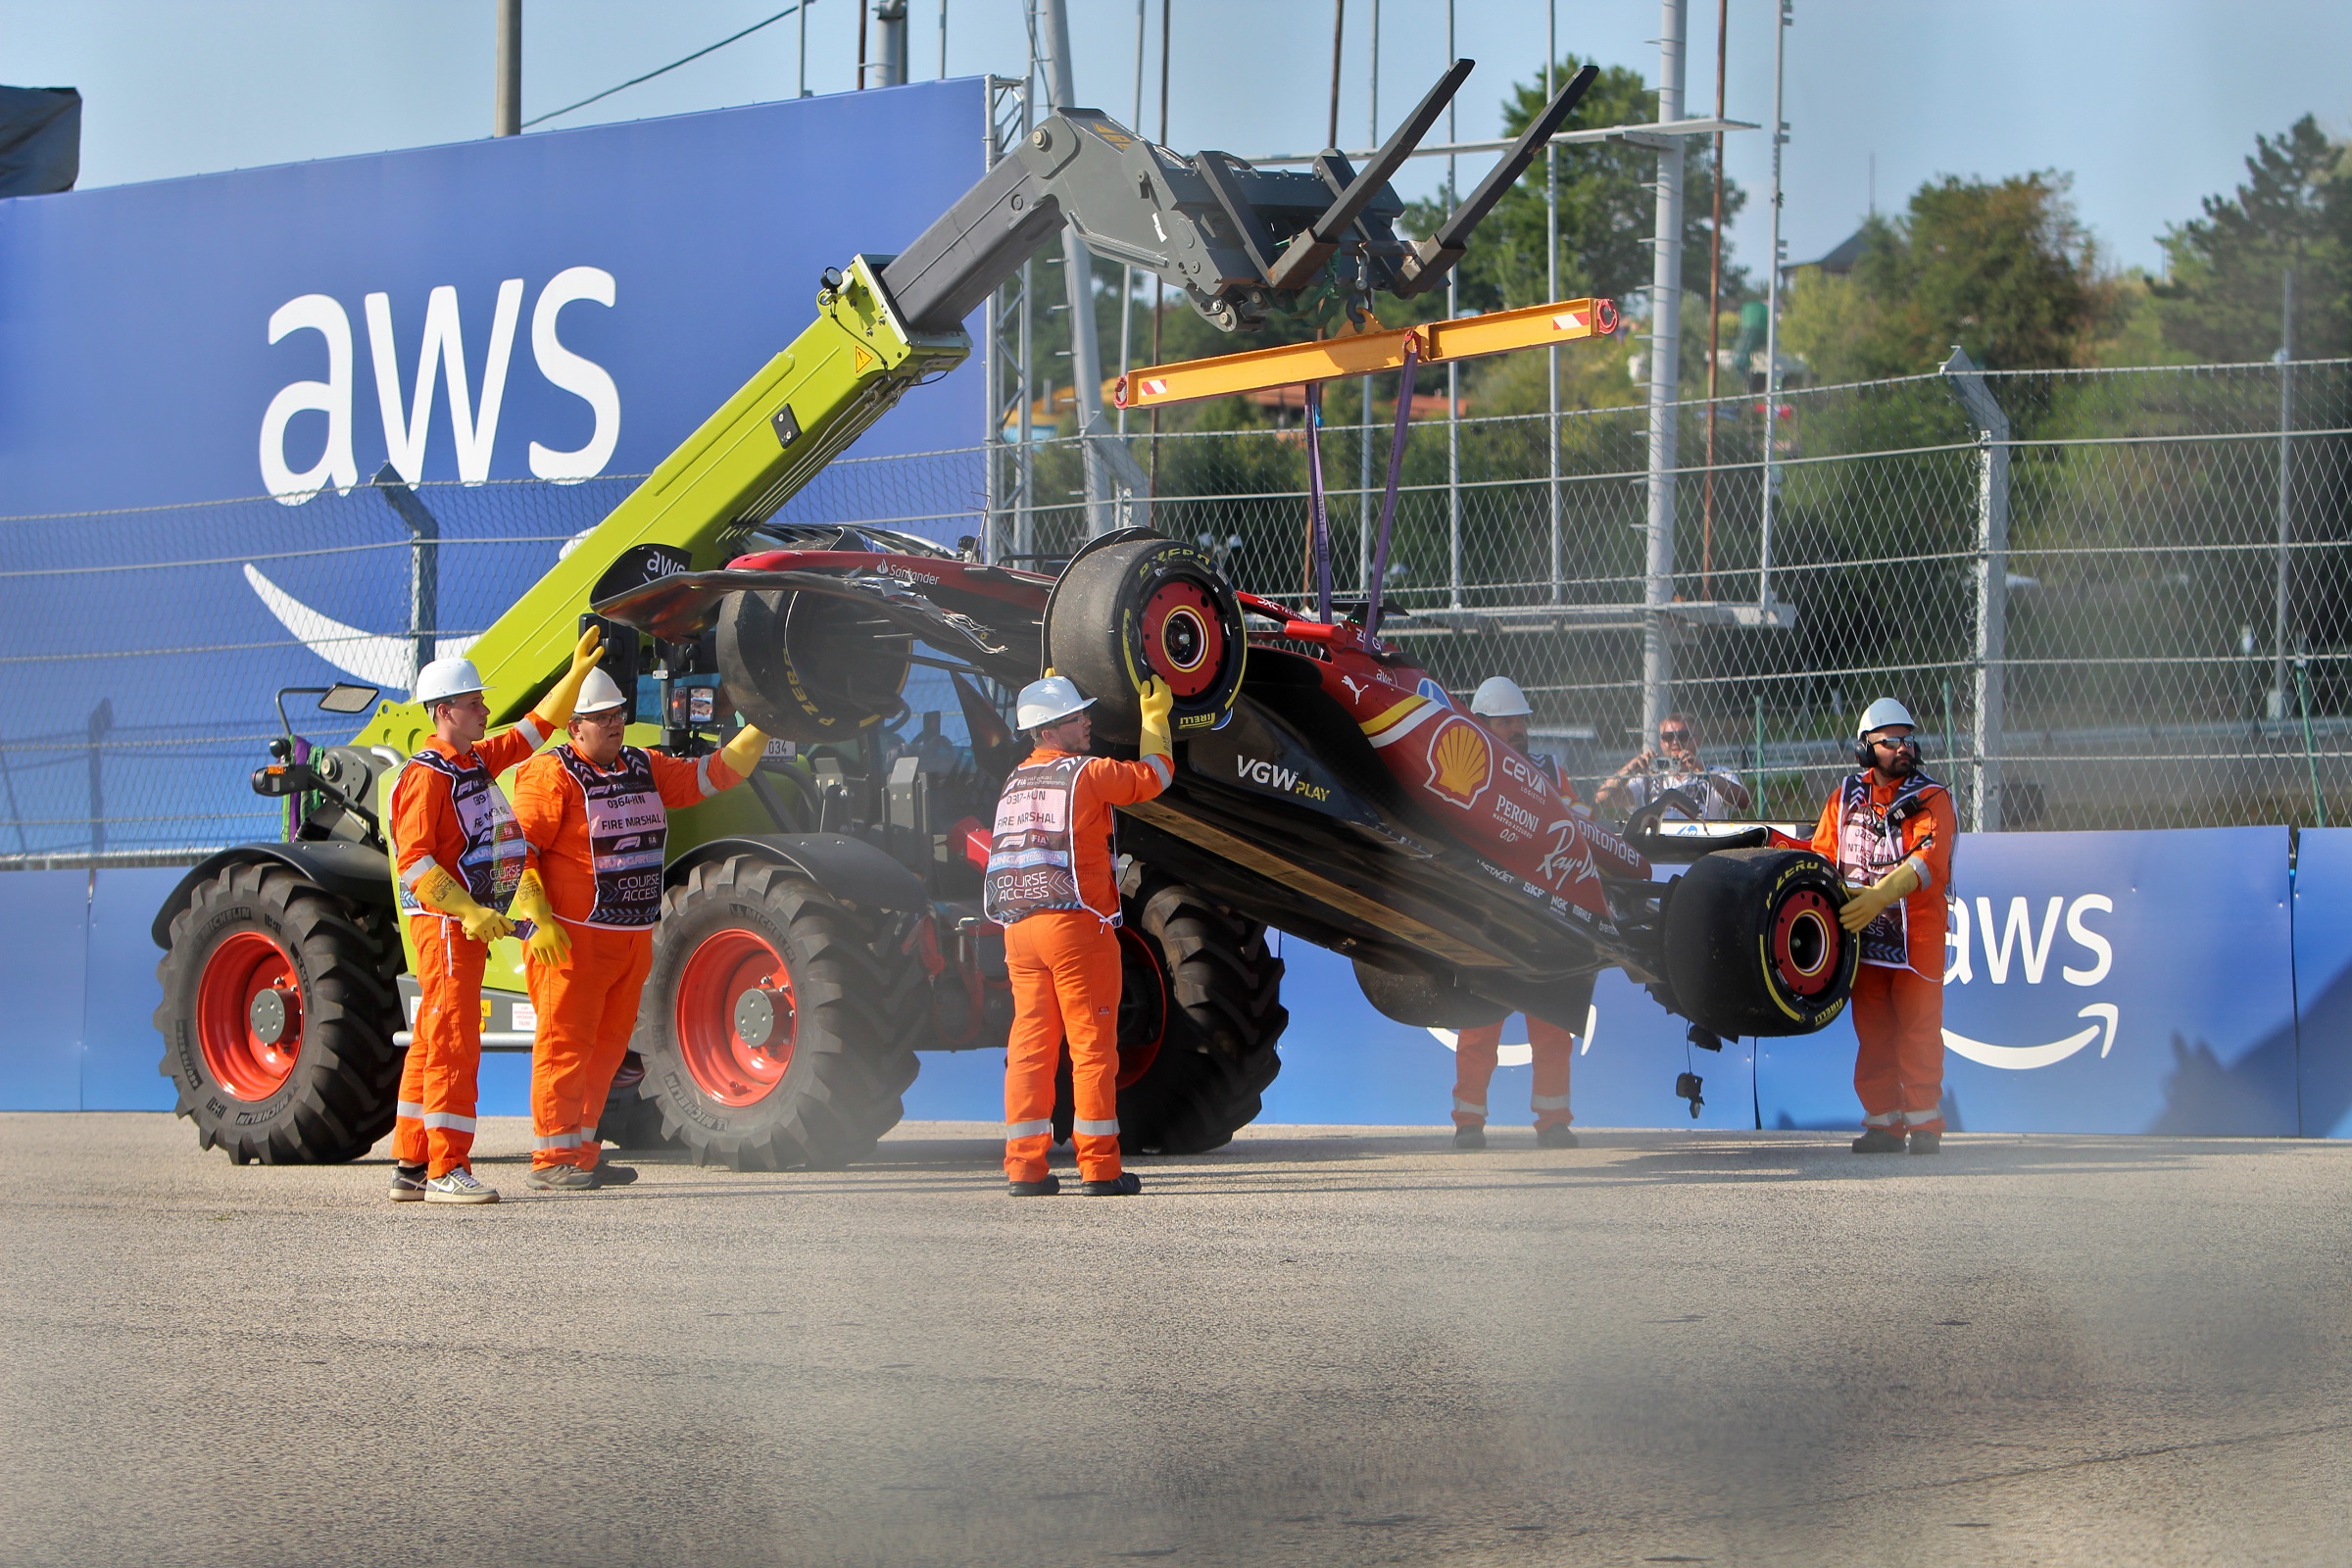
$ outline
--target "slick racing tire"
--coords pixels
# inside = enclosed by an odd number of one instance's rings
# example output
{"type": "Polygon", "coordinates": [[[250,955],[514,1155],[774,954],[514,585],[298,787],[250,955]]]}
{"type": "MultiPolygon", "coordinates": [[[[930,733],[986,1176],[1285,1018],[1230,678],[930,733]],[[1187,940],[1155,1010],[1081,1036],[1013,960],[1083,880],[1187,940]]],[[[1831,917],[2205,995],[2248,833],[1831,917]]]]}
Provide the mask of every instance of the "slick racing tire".
{"type": "Polygon", "coordinates": [[[661,1105],[663,1135],[681,1142],[699,1162],[744,1169],[837,1168],[864,1156],[903,1114],[901,1095],[917,1075],[915,1049],[928,1023],[928,981],[918,958],[884,932],[872,930],[813,882],[791,870],[750,855],[699,865],[666,896],[633,1045],[646,1065],[643,1091],[661,1105]]]}
{"type": "Polygon", "coordinates": [[[1845,893],[1834,867],[1820,856],[1801,851],[1757,848],[1720,851],[1700,857],[1674,885],[1665,909],[1663,956],[1669,988],[1681,1012],[1722,1037],[1811,1034],[1834,1020],[1846,1005],[1856,970],[1860,944],[1837,920],[1845,893]]]}
{"type": "Polygon", "coordinates": [[[1152,675],[1166,680],[1173,696],[1172,724],[1176,738],[1216,728],[1230,711],[1241,688],[1248,649],[1240,602],[1230,584],[1203,551],[1138,527],[1106,536],[1081,551],[1058,579],[1044,621],[1048,663],[1097,702],[1092,710],[1097,735],[1115,744],[1131,744],[1139,737],[1138,692],[1152,675]]]}
{"type": "Polygon", "coordinates": [[[176,1085],[178,1114],[195,1122],[202,1148],[219,1148],[237,1163],[318,1163],[353,1160],[393,1128],[404,1052],[392,1042],[401,1014],[394,982],[403,961],[389,911],[357,907],[281,865],[250,862],[228,866],[200,886],[170,925],[170,947],[156,968],[163,999],[153,1017],[166,1047],[159,1070],[176,1085]]]}
{"type": "Polygon", "coordinates": [[[911,642],[904,633],[874,627],[854,601],[821,593],[787,591],[736,592],[722,602],[716,625],[715,647],[728,698],[734,709],[772,737],[804,744],[850,741],[901,713],[911,642]]]}
{"type": "MultiPolygon", "coordinates": [[[[1123,879],[1122,992],[1119,1019],[1120,1067],[1117,1108],[1123,1152],[1194,1155],[1222,1147],[1262,1110],[1262,1093],[1281,1071],[1277,1046],[1289,1017],[1279,999],[1284,964],[1267,946],[1264,926],[1220,908],[1196,891],[1134,862],[1123,879]]],[[[1066,1051],[1054,1114],[1056,1142],[1068,1142],[1073,1117],[1066,1051]]]]}
{"type": "Polygon", "coordinates": [[[1466,1029],[1500,1023],[1512,1009],[1470,991],[1452,974],[1406,973],[1385,969],[1357,957],[1354,968],[1359,988],[1375,1009],[1394,1021],[1420,1028],[1466,1029]]]}

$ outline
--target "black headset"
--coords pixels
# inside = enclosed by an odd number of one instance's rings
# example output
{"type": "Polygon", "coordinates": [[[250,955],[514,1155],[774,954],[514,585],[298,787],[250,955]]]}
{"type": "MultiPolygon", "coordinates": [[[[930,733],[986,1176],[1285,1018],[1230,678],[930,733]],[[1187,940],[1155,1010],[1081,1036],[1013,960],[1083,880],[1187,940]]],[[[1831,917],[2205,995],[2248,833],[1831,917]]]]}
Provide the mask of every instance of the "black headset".
{"type": "MultiPolygon", "coordinates": [[[[1859,768],[1869,769],[1875,766],[1875,754],[1873,744],[1865,734],[1856,736],[1852,749],[1853,759],[1859,768]]],[[[1917,729],[1914,733],[1906,738],[1913,756],[1915,768],[1924,759],[1922,749],[1919,744],[1917,729]]]]}

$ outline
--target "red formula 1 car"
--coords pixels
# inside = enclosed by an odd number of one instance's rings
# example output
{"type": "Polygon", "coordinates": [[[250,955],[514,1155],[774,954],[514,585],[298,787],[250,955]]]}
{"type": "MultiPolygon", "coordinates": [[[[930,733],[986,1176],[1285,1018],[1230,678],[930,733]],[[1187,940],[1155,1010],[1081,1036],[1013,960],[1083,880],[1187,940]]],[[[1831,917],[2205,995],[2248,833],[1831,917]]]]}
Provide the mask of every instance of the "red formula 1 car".
{"type": "MultiPolygon", "coordinates": [[[[1165,795],[1119,813],[1129,984],[1121,1018],[1121,1129],[1131,1147],[1173,1152],[1216,1147],[1252,1116],[1276,1067],[1280,965],[1262,942],[1268,924],[1352,958],[1364,994],[1383,1014],[1411,1025],[1465,1028],[1520,1011],[1582,1030],[1594,974],[1618,966],[1693,1024],[1692,1039],[1813,1032],[1844,1007],[1857,951],[1835,917],[1843,893],[1830,864],[1762,827],[1699,841],[1659,836],[1640,818],[1615,836],[1376,632],[1378,612],[1314,619],[1232,587],[1200,550],[1137,527],[1090,542],[1054,577],[840,531],[822,547],[747,554],[721,571],[674,575],[597,604],[597,613],[652,634],[674,669],[710,665],[744,717],[813,756],[851,757],[906,710],[899,695],[912,663],[950,669],[971,735],[968,762],[930,772],[913,756],[862,767],[891,781],[824,825],[866,834],[923,879],[931,916],[908,933],[931,970],[934,1047],[1001,1045],[1008,1018],[1000,940],[978,913],[978,879],[997,784],[1024,753],[993,701],[1052,666],[1097,698],[1097,746],[1132,756],[1140,682],[1157,674],[1175,690],[1176,778],[1165,795]],[[1651,859],[1692,861],[1678,879],[1654,878],[1651,859]]],[[[725,1104],[696,1105],[692,1077],[648,1061],[649,1088],[691,1138],[758,1140],[725,1104]]]]}

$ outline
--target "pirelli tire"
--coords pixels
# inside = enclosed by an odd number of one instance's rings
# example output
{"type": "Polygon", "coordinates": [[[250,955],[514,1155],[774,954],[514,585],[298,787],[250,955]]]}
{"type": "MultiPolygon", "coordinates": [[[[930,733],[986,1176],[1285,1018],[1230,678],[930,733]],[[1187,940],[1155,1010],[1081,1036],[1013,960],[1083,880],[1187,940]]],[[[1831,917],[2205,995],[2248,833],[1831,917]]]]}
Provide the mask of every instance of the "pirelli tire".
{"type": "Polygon", "coordinates": [[[662,1135],[682,1145],[698,1162],[743,1169],[837,1168],[865,1156],[903,1114],[902,1094],[917,1075],[915,1049],[927,1027],[929,988],[919,956],[891,930],[877,929],[798,872],[751,855],[700,864],[666,894],[633,1044],[646,1068],[640,1092],[660,1105],[662,1135]]]}
{"type": "Polygon", "coordinates": [[[221,1150],[234,1163],[326,1163],[356,1159],[393,1128],[404,1052],[392,1042],[401,1014],[395,984],[403,960],[390,910],[357,906],[278,863],[246,862],[225,867],[198,887],[169,928],[170,944],[156,969],[163,996],[153,1019],[166,1047],[159,1069],[176,1087],[176,1113],[196,1123],[201,1148],[221,1150]]]}
{"type": "Polygon", "coordinates": [[[1807,851],[1755,848],[1719,851],[1701,857],[1675,883],[1665,907],[1663,960],[1674,1004],[1692,1021],[1724,1037],[1810,1034],[1834,1021],[1847,1004],[1861,946],[1837,920],[1846,891],[1831,862],[1807,851]]]}
{"type": "Polygon", "coordinates": [[[878,628],[856,601],[816,591],[738,591],[721,602],[713,641],[729,703],[770,736],[803,744],[852,742],[906,710],[901,694],[908,671],[911,639],[902,632],[878,628]]]}
{"type": "Polygon", "coordinates": [[[1057,581],[1045,615],[1046,662],[1097,702],[1093,711],[1097,734],[1112,743],[1133,744],[1139,733],[1138,692],[1147,677],[1166,679],[1173,695],[1172,725],[1177,739],[1222,725],[1241,690],[1249,649],[1239,597],[1205,551],[1146,529],[1132,527],[1092,542],[1073,559],[1057,581]]]}
{"type": "MultiPolygon", "coordinates": [[[[1262,1093],[1281,1071],[1277,1046],[1289,1018],[1279,997],[1284,965],[1265,941],[1265,926],[1224,909],[1186,885],[1131,861],[1122,880],[1122,1002],[1119,1017],[1121,1060],[1117,1108],[1123,1152],[1192,1155],[1221,1148],[1262,1110],[1262,1093]]],[[[1072,1112],[1065,1056],[1054,1111],[1056,1141],[1069,1140],[1072,1112]]]]}

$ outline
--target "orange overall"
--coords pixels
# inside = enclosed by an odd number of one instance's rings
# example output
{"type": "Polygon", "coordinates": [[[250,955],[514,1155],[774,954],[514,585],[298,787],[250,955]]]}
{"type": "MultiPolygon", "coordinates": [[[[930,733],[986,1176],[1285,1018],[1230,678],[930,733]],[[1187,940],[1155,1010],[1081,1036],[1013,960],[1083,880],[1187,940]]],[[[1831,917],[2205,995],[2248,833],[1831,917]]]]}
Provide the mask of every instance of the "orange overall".
{"type": "Polygon", "coordinates": [[[1132,762],[1039,748],[1008,780],[1000,807],[990,869],[990,914],[1005,925],[1006,959],[1015,1011],[1006,1056],[1004,1167],[1010,1181],[1031,1183],[1047,1176],[1056,1071],[1065,1038],[1072,1065],[1073,1133],[1081,1175],[1087,1181],[1112,1181],[1122,1173],[1116,1105],[1117,1052],[1116,1019],[1122,983],[1116,925],[1120,909],[1112,865],[1111,808],[1152,799],[1172,777],[1164,757],[1132,762]],[[1053,884],[1034,896],[1018,896],[1017,883],[1034,874],[1053,884]],[[1025,816],[1022,801],[1043,803],[1025,816]]]}
{"type": "Polygon", "coordinates": [[[1940,1133],[1943,1068],[1942,973],[1952,853],[1958,825],[1947,789],[1921,773],[1887,785],[1871,769],[1843,779],[1822,811],[1811,846],[1836,863],[1850,886],[1870,885],[1909,859],[1921,870],[1921,885],[1860,933],[1864,951],[1852,992],[1852,1014],[1859,1045],[1853,1080],[1869,1125],[1940,1133]]]}
{"type": "Polygon", "coordinates": [[[521,840],[495,778],[531,756],[553,727],[535,712],[513,727],[462,751],[436,738],[427,739],[394,784],[390,822],[401,899],[418,962],[419,1004],[402,1074],[394,1133],[395,1158],[404,1165],[426,1165],[431,1178],[469,1164],[475,1129],[481,1024],[481,987],[488,948],[467,936],[458,920],[422,908],[410,889],[435,866],[451,874],[484,906],[504,910],[522,867],[521,840]]]}
{"type": "MultiPolygon", "coordinates": [[[[1570,1088],[1575,1035],[1531,1015],[1526,1019],[1535,1069],[1531,1103],[1539,1130],[1571,1124],[1570,1088]]],[[[1456,1126],[1483,1128],[1488,1118],[1489,1088],[1496,1066],[1503,1024],[1499,1023],[1461,1030],[1456,1041],[1456,1075],[1451,1115],[1456,1126]]]]}
{"type": "Polygon", "coordinates": [[[550,965],[530,956],[525,978],[537,1016],[531,1086],[535,1168],[570,1163],[593,1170],[602,1152],[597,1125],[634,1029],[642,988],[650,967],[653,930],[660,918],[668,808],[693,805],[742,781],[717,754],[691,760],[625,746],[612,768],[598,767],[566,742],[530,760],[515,776],[514,812],[550,904],[571,942],[567,956],[550,965]]]}

